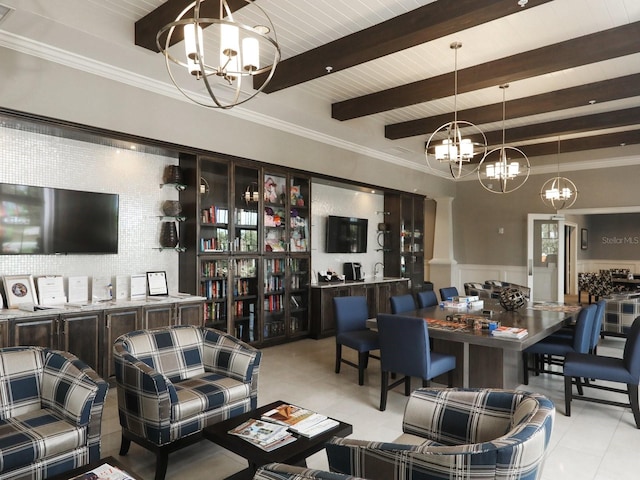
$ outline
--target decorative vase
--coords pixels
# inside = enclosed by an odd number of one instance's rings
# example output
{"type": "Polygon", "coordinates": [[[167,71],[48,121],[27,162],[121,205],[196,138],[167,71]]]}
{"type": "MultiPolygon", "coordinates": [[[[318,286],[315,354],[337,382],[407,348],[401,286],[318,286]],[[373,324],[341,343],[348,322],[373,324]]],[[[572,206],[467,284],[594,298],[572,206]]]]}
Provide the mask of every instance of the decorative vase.
{"type": "Polygon", "coordinates": [[[164,183],[171,184],[183,184],[183,176],[181,168],[179,165],[167,165],[164,170],[163,179],[164,183]]]}
{"type": "Polygon", "coordinates": [[[182,210],[180,202],[175,200],[165,200],[162,205],[162,210],[165,216],[176,216],[180,214],[182,210]]]}
{"type": "Polygon", "coordinates": [[[522,307],[526,304],[526,299],[522,291],[516,288],[511,288],[507,287],[502,290],[499,295],[499,303],[505,310],[510,311],[514,311],[522,307]]]}
{"type": "Polygon", "coordinates": [[[177,246],[179,241],[178,236],[177,230],[175,222],[162,222],[160,236],[160,243],[162,247],[173,248],[177,246]]]}

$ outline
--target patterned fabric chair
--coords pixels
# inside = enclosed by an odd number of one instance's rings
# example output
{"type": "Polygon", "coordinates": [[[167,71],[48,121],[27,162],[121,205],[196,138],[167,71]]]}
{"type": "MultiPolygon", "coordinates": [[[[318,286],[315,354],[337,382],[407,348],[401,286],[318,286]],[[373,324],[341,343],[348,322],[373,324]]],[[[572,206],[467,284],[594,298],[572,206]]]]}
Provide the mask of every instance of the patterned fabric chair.
{"type": "Polygon", "coordinates": [[[108,384],[89,367],[72,354],[40,347],[25,347],[0,348],[0,479],[40,479],[50,477],[87,464],[100,458],[100,442],[102,413],[108,384]]]}
{"type": "Polygon", "coordinates": [[[213,329],[185,325],[137,331],[120,336],[114,343],[114,355],[119,415],[122,432],[121,455],[127,454],[131,440],[156,453],[156,480],[162,480],[165,476],[169,453],[201,439],[201,431],[205,427],[256,408],[257,404],[258,376],[261,352],[230,335],[213,329]]]}
{"type": "Polygon", "coordinates": [[[403,422],[403,435],[391,443],[337,438],[332,438],[326,447],[330,469],[338,473],[361,476],[373,480],[386,480],[394,478],[455,479],[540,479],[555,415],[555,408],[552,402],[540,394],[517,391],[486,389],[417,389],[411,396],[405,410],[403,422]]]}
{"type": "Polygon", "coordinates": [[[302,467],[274,463],[260,467],[254,476],[252,480],[365,480],[360,478],[302,467]]]}

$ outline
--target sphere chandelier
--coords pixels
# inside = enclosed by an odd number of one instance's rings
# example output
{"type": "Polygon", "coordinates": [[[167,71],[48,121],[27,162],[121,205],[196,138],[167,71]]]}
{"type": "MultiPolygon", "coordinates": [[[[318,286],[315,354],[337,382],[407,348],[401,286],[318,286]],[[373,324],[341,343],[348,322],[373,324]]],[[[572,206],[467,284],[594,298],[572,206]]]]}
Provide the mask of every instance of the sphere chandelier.
{"type": "Polygon", "coordinates": [[[487,190],[493,193],[500,194],[513,192],[522,186],[528,178],[530,173],[530,163],[526,155],[518,148],[505,145],[505,92],[509,85],[505,84],[499,86],[503,91],[502,112],[502,146],[491,150],[481,160],[477,170],[478,178],[482,186],[487,190]],[[499,157],[494,161],[495,156],[499,157]]]}
{"type": "Polygon", "coordinates": [[[452,42],[449,47],[455,51],[454,86],[454,120],[441,126],[430,135],[425,147],[425,155],[428,166],[438,176],[450,176],[454,179],[460,179],[475,172],[479,165],[471,160],[476,156],[483,158],[487,153],[487,142],[484,133],[475,125],[467,121],[457,120],[457,88],[458,82],[457,59],[457,50],[463,46],[461,42],[452,42]],[[468,137],[463,137],[462,129],[466,129],[468,133],[473,133],[476,141],[468,137]],[[446,170],[441,169],[442,165],[446,165],[446,170]]]}
{"type": "MultiPolygon", "coordinates": [[[[156,36],[156,45],[165,57],[166,67],[172,82],[183,95],[193,102],[204,107],[226,109],[239,105],[253,98],[264,89],[271,79],[281,55],[273,23],[265,11],[252,0],[243,0],[246,4],[241,13],[248,18],[259,18],[261,23],[251,27],[236,20],[226,0],[219,0],[219,18],[201,17],[200,12],[202,5],[207,0],[195,0],[182,10],[175,20],[161,28],[156,36]],[[241,81],[269,71],[267,78],[257,90],[243,90],[241,81]],[[184,37],[184,48],[173,45],[174,40],[180,40],[180,32],[184,37]],[[192,92],[202,90],[203,85],[210,100],[202,99],[203,95],[192,92]],[[219,60],[219,65],[212,64],[212,59],[219,60]],[[193,10],[192,18],[186,15],[193,10]],[[261,63],[269,66],[260,67],[261,63]]],[[[240,11],[235,11],[236,17],[240,16],[240,11]]]]}
{"type": "Polygon", "coordinates": [[[544,204],[554,209],[559,210],[570,208],[577,200],[578,191],[576,185],[570,179],[560,176],[559,167],[560,139],[558,139],[558,154],[557,159],[558,171],[557,176],[550,179],[545,182],[542,187],[540,193],[541,198],[544,204]]]}

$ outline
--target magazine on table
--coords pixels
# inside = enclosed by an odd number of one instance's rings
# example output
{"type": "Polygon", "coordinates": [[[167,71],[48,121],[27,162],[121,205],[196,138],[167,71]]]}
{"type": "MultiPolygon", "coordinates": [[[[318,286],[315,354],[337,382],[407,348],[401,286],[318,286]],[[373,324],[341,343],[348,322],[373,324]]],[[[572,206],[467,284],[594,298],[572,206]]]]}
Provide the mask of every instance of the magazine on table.
{"type": "Polygon", "coordinates": [[[105,463],[90,471],[72,478],[71,480],[135,480],[129,474],[107,463],[105,463]]]}
{"type": "Polygon", "coordinates": [[[270,451],[297,440],[289,431],[287,425],[281,425],[256,419],[250,419],[242,424],[227,432],[230,434],[238,436],[248,441],[266,451],[270,451]]]}
{"type": "Polygon", "coordinates": [[[528,335],[528,331],[524,328],[514,327],[500,326],[492,331],[492,335],[498,337],[508,338],[519,339],[523,338],[528,335]]]}
{"type": "Polygon", "coordinates": [[[264,413],[261,418],[262,420],[289,427],[289,430],[306,437],[311,437],[337,426],[339,422],[319,413],[297,406],[283,403],[277,407],[264,413]]]}

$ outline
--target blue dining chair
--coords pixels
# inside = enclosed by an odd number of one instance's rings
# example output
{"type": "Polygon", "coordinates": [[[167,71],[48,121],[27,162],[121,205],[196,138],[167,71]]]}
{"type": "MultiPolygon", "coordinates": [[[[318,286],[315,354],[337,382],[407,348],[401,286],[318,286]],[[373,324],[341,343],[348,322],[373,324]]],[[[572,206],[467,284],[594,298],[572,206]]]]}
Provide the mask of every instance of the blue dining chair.
{"type": "Polygon", "coordinates": [[[555,338],[551,335],[523,350],[522,354],[524,377],[524,384],[528,386],[529,364],[529,356],[534,355],[536,359],[534,370],[538,373],[562,374],[558,372],[543,368],[539,359],[546,356],[561,357],[564,359],[568,353],[572,352],[583,353],[588,353],[596,311],[596,305],[592,304],[581,309],[578,315],[573,334],[570,338],[555,338]]]}
{"type": "Polygon", "coordinates": [[[440,288],[439,290],[441,301],[446,301],[454,297],[459,296],[459,294],[457,288],[453,286],[449,287],[440,288]]]}
{"type": "Polygon", "coordinates": [[[637,428],[640,429],[640,411],[638,395],[638,386],[640,382],[640,317],[636,317],[627,335],[622,358],[603,356],[581,353],[570,353],[566,355],[563,369],[565,389],[565,416],[571,416],[571,403],[574,398],[591,402],[631,408],[637,428]],[[625,403],[601,398],[585,397],[582,390],[584,387],[598,389],[613,392],[627,394],[629,402],[625,403]],[[626,384],[626,390],[609,386],[597,384],[592,382],[582,383],[580,378],[586,378],[626,384]],[[573,384],[577,385],[578,393],[577,397],[573,395],[573,384]]]}
{"type": "Polygon", "coordinates": [[[416,310],[416,306],[414,298],[411,294],[407,294],[403,295],[394,296],[390,297],[391,313],[396,314],[402,313],[414,310],[416,310]]]}
{"type": "Polygon", "coordinates": [[[423,291],[417,292],[417,296],[419,308],[425,308],[433,306],[437,306],[439,302],[438,301],[435,292],[431,290],[427,290],[423,291]]]}
{"type": "Polygon", "coordinates": [[[378,332],[367,328],[366,323],[368,319],[368,307],[366,297],[362,296],[346,296],[333,298],[336,326],[336,346],[335,373],[339,373],[342,362],[358,369],[358,381],[360,386],[364,384],[364,371],[367,367],[369,357],[380,358],[369,353],[379,349],[378,332]],[[342,357],[342,345],[358,351],[358,365],[342,357]]]}
{"type": "Polygon", "coordinates": [[[431,351],[430,346],[427,322],[422,318],[388,314],[378,314],[377,319],[380,347],[381,375],[381,386],[380,411],[385,411],[388,391],[403,383],[405,387],[405,396],[409,396],[411,392],[411,377],[416,377],[422,379],[422,387],[428,387],[431,379],[448,372],[448,387],[453,386],[453,375],[456,365],[456,359],[454,355],[436,353],[431,351]],[[389,385],[389,376],[391,372],[405,376],[389,385]]]}

